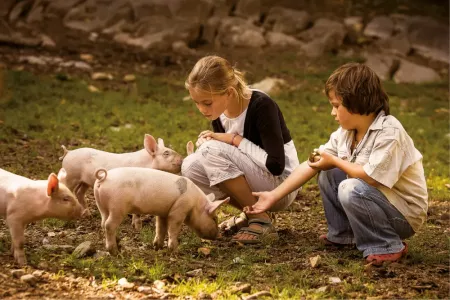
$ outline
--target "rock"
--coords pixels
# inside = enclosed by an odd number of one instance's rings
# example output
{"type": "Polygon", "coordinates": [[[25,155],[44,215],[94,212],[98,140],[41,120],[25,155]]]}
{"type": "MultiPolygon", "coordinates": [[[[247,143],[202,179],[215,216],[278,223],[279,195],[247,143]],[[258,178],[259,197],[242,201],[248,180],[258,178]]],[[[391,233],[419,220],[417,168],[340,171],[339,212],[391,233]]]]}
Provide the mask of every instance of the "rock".
{"type": "Polygon", "coordinates": [[[48,35],[42,34],[41,37],[42,42],[41,45],[46,48],[55,48],[56,46],[56,44],[48,35]]]}
{"type": "Polygon", "coordinates": [[[312,257],[309,258],[310,263],[312,268],[316,268],[320,265],[321,261],[321,256],[319,255],[312,257]]]}
{"type": "Polygon", "coordinates": [[[302,46],[302,51],[309,57],[317,57],[323,54],[324,52],[338,49],[343,43],[344,39],[346,35],[346,30],[343,24],[338,22],[323,18],[319,18],[314,24],[313,27],[299,34],[298,37],[300,40],[308,42],[302,46]]]}
{"type": "Polygon", "coordinates": [[[93,249],[91,241],[85,241],[76,247],[72,254],[73,256],[77,258],[81,258],[86,256],[91,255],[95,253],[95,249],[93,249]]]}
{"type": "Polygon", "coordinates": [[[26,22],[29,24],[42,22],[44,18],[43,12],[44,8],[39,1],[35,1],[31,9],[26,18],[26,22]]]}
{"type": "Polygon", "coordinates": [[[294,37],[284,34],[280,32],[268,32],[265,37],[269,45],[273,47],[288,48],[299,48],[303,45],[302,44],[299,40],[294,37]]]}
{"type": "Polygon", "coordinates": [[[23,269],[14,269],[16,270],[12,270],[11,273],[14,278],[21,278],[24,274],[25,276],[25,270],[23,269]]]}
{"type": "Polygon", "coordinates": [[[244,300],[249,300],[258,299],[262,297],[273,297],[271,293],[267,291],[262,291],[255,293],[246,297],[241,298],[244,300]]]}
{"type": "Polygon", "coordinates": [[[243,264],[246,262],[241,258],[240,257],[236,257],[232,260],[233,264],[243,264]]]}
{"type": "Polygon", "coordinates": [[[132,283],[128,282],[126,278],[120,278],[118,281],[118,285],[122,287],[122,288],[126,290],[131,289],[134,287],[134,283],[132,283]]]}
{"type": "Polygon", "coordinates": [[[45,237],[42,241],[42,244],[45,245],[49,244],[49,240],[46,238],[45,237]]]}
{"type": "Polygon", "coordinates": [[[84,62],[80,61],[68,61],[60,64],[61,67],[65,67],[72,68],[70,67],[86,71],[91,71],[92,69],[92,67],[88,64],[84,62]]]}
{"type": "Polygon", "coordinates": [[[127,74],[123,77],[123,81],[126,82],[134,82],[136,80],[136,76],[132,74],[127,74]]]}
{"type": "Polygon", "coordinates": [[[68,245],[57,245],[45,244],[47,245],[43,245],[43,248],[49,251],[56,252],[65,252],[69,253],[73,251],[75,248],[74,246],[68,245]]]}
{"type": "Polygon", "coordinates": [[[95,259],[99,259],[105,257],[110,256],[109,252],[105,251],[97,250],[93,257],[95,259]]]}
{"type": "Polygon", "coordinates": [[[55,237],[56,235],[56,233],[54,232],[48,232],[47,235],[49,237],[55,237]]]}
{"type": "Polygon", "coordinates": [[[272,31],[286,34],[290,35],[294,35],[306,29],[310,22],[311,22],[311,18],[308,12],[291,9],[278,6],[275,6],[270,9],[264,22],[264,28],[272,31]]]}
{"type": "Polygon", "coordinates": [[[137,290],[139,292],[145,294],[152,294],[154,292],[152,288],[147,286],[139,286],[137,290]]]}
{"type": "Polygon", "coordinates": [[[235,17],[229,17],[221,20],[217,35],[215,44],[218,46],[234,47],[255,48],[260,48],[266,45],[266,41],[263,35],[263,29],[252,24],[243,19],[235,17]]]}
{"type": "Polygon", "coordinates": [[[37,278],[30,274],[26,274],[28,275],[24,275],[20,277],[20,280],[27,283],[32,286],[34,286],[37,282],[37,278]]]}
{"type": "Polygon", "coordinates": [[[363,35],[363,27],[364,29],[363,18],[360,16],[352,16],[344,19],[344,24],[347,31],[347,36],[350,42],[352,43],[359,44],[365,41],[363,35]]]}
{"type": "Polygon", "coordinates": [[[270,95],[275,95],[279,93],[283,88],[287,86],[287,82],[285,80],[277,78],[267,77],[261,81],[253,84],[251,86],[252,88],[260,90],[270,95]]]}
{"type": "Polygon", "coordinates": [[[27,56],[23,57],[20,57],[19,60],[20,63],[26,63],[34,65],[45,65],[47,64],[44,59],[40,58],[41,57],[31,56],[27,56]]]}
{"type": "Polygon", "coordinates": [[[386,16],[378,16],[374,18],[369,22],[364,30],[364,35],[369,37],[373,37],[381,39],[386,39],[392,36],[392,35],[394,31],[394,23],[390,17],[386,16]]]}
{"type": "Polygon", "coordinates": [[[197,277],[203,275],[203,271],[200,267],[199,269],[196,269],[186,272],[186,275],[190,277],[197,277]]]}
{"type": "Polygon", "coordinates": [[[392,77],[393,72],[397,69],[399,64],[399,60],[392,56],[388,55],[384,55],[374,54],[371,53],[366,55],[366,60],[365,64],[373,70],[383,81],[388,80],[392,77]]]}
{"type": "Polygon", "coordinates": [[[207,18],[211,16],[214,10],[215,4],[219,1],[201,0],[184,0],[180,1],[168,1],[166,2],[173,18],[178,19],[183,19],[189,21],[190,23],[203,24],[206,22],[207,18]]]}
{"type": "Polygon", "coordinates": [[[164,281],[159,280],[155,280],[153,283],[153,284],[158,290],[162,290],[164,289],[166,285],[164,281]]]}
{"type": "Polygon", "coordinates": [[[384,40],[380,40],[378,44],[380,48],[387,52],[391,53],[395,55],[403,56],[407,56],[409,53],[411,49],[411,45],[407,36],[403,33],[399,33],[384,40]]]}
{"type": "Polygon", "coordinates": [[[40,270],[35,270],[32,274],[34,277],[38,278],[38,279],[42,277],[44,273],[45,272],[40,270]]]}
{"type": "Polygon", "coordinates": [[[188,47],[185,41],[174,41],[176,42],[172,43],[172,50],[177,53],[179,54],[186,55],[193,55],[195,54],[195,50],[188,47]]]}
{"type": "Polygon", "coordinates": [[[318,288],[317,287],[316,292],[320,293],[324,293],[328,291],[329,287],[328,289],[328,286],[323,286],[318,288]]]}
{"type": "Polygon", "coordinates": [[[81,54],[80,55],[80,59],[84,61],[89,63],[93,62],[94,58],[95,57],[91,54],[83,53],[81,54]]]}
{"type": "Polygon", "coordinates": [[[3,18],[7,16],[11,9],[14,5],[16,2],[16,0],[3,0],[1,1],[0,2],[0,18],[3,18]]]}
{"type": "Polygon", "coordinates": [[[202,34],[201,39],[209,43],[209,44],[213,44],[217,35],[218,29],[221,23],[221,19],[222,18],[214,16],[216,17],[212,17],[209,19],[207,21],[204,25],[202,34]]]}
{"type": "Polygon", "coordinates": [[[122,32],[122,30],[128,23],[123,19],[121,20],[118,21],[118,22],[111,26],[102,30],[102,33],[108,35],[113,35],[122,32]]]}
{"type": "Polygon", "coordinates": [[[163,16],[170,17],[172,14],[168,6],[166,1],[157,1],[139,0],[129,1],[132,8],[132,13],[135,20],[140,20],[147,17],[158,16],[163,16]]]}
{"type": "Polygon", "coordinates": [[[397,83],[414,83],[418,84],[422,83],[433,82],[441,80],[441,79],[438,73],[432,69],[428,67],[422,66],[402,59],[400,62],[400,66],[394,75],[393,79],[397,83]]]}
{"type": "Polygon", "coordinates": [[[233,294],[240,293],[250,293],[251,289],[251,284],[247,283],[242,284],[240,283],[236,283],[236,287],[235,285],[231,290],[232,295],[233,294]]]}
{"type": "Polygon", "coordinates": [[[251,22],[255,22],[259,21],[261,12],[261,0],[240,0],[237,4],[234,12],[235,16],[245,18],[251,21],[251,22]]]}
{"type": "Polygon", "coordinates": [[[92,80],[112,80],[114,78],[111,74],[107,73],[100,72],[96,72],[92,74],[91,77],[92,80]]]}
{"type": "Polygon", "coordinates": [[[408,28],[408,38],[413,49],[420,55],[426,58],[431,59],[448,64],[449,62],[449,28],[448,24],[441,24],[430,18],[426,17],[415,17],[410,20],[408,28]]]}
{"type": "Polygon", "coordinates": [[[62,17],[66,15],[71,9],[84,0],[51,0],[53,1],[49,1],[48,5],[46,8],[45,13],[48,15],[54,15],[62,17]]]}
{"type": "Polygon", "coordinates": [[[30,9],[32,5],[33,0],[26,0],[22,1],[17,1],[17,3],[13,8],[9,14],[9,22],[12,23],[16,22],[20,16],[30,9]]]}
{"type": "Polygon", "coordinates": [[[202,292],[200,292],[197,297],[197,299],[212,299],[212,296],[209,294],[202,292]]]}
{"type": "Polygon", "coordinates": [[[329,283],[334,284],[336,284],[341,282],[341,279],[338,277],[329,277],[329,283]]]}
{"type": "Polygon", "coordinates": [[[110,25],[117,20],[131,18],[132,9],[127,0],[106,1],[86,0],[80,4],[70,9],[70,10],[64,17],[63,21],[65,26],[69,28],[86,32],[91,32],[100,30],[110,25]]]}

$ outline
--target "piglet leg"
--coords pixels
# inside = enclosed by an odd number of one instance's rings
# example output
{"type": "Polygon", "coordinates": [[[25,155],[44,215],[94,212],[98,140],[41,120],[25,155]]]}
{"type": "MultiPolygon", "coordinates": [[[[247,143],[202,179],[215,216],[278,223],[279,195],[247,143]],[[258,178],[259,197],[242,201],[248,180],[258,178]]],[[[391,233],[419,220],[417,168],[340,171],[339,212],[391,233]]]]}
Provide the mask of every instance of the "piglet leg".
{"type": "Polygon", "coordinates": [[[164,244],[164,240],[167,233],[167,218],[157,216],[156,219],[156,234],[153,243],[154,246],[157,250],[162,248],[164,244]]]}

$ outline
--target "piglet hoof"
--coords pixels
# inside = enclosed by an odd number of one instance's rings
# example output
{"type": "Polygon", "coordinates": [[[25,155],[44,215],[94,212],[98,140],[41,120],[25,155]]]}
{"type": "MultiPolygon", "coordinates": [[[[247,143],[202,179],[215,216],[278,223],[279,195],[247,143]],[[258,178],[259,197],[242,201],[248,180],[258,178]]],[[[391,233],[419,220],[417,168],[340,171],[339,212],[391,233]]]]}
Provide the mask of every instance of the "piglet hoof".
{"type": "Polygon", "coordinates": [[[109,247],[108,249],[108,253],[109,252],[111,256],[117,256],[119,252],[117,247],[109,247]]]}
{"type": "Polygon", "coordinates": [[[155,250],[159,250],[163,248],[164,243],[163,242],[155,241],[154,240],[153,245],[155,250]]]}
{"type": "Polygon", "coordinates": [[[15,258],[16,264],[20,267],[21,267],[27,264],[27,261],[25,257],[24,256],[20,256],[15,258]]]}

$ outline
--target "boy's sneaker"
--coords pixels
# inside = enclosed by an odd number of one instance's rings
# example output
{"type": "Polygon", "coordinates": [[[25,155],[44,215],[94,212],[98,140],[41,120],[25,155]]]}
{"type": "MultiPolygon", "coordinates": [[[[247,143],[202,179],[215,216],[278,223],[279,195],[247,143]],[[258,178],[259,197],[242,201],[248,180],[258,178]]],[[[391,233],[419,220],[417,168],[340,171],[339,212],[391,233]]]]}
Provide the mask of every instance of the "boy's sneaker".
{"type": "Polygon", "coordinates": [[[379,266],[383,264],[385,262],[395,262],[399,261],[402,256],[407,254],[408,250],[408,245],[404,242],[403,241],[404,247],[405,248],[401,251],[396,253],[384,254],[375,254],[369,255],[366,259],[366,261],[373,264],[374,265],[379,266]]]}
{"type": "Polygon", "coordinates": [[[350,248],[354,248],[355,246],[355,244],[342,244],[333,242],[327,239],[327,235],[325,234],[323,234],[319,236],[319,239],[324,246],[335,247],[342,248],[346,247],[350,248]]]}

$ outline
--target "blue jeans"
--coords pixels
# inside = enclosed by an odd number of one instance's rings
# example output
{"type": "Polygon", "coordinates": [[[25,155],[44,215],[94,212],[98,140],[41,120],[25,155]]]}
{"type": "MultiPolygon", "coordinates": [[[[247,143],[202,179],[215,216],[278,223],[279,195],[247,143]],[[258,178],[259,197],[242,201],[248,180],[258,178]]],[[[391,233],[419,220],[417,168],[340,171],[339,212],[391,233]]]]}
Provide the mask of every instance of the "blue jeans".
{"type": "Polygon", "coordinates": [[[337,168],[326,171],[321,171],[318,178],[318,182],[323,203],[328,226],[328,230],[327,239],[332,242],[343,244],[350,244],[355,243],[358,249],[363,252],[363,256],[366,257],[372,254],[383,254],[396,253],[402,251],[404,247],[402,240],[413,235],[414,231],[405,218],[389,201],[379,190],[360,179],[352,178],[347,179],[346,173],[337,168]]]}

